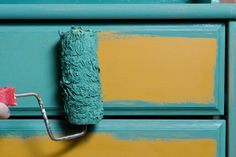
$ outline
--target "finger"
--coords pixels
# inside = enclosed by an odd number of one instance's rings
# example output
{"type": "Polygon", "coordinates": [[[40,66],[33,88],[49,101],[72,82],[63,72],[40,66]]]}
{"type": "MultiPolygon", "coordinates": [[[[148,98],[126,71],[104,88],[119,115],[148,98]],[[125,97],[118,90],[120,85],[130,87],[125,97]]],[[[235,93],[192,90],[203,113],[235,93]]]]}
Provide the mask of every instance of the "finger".
{"type": "Polygon", "coordinates": [[[3,103],[0,103],[0,119],[8,119],[10,116],[8,107],[3,103]]]}

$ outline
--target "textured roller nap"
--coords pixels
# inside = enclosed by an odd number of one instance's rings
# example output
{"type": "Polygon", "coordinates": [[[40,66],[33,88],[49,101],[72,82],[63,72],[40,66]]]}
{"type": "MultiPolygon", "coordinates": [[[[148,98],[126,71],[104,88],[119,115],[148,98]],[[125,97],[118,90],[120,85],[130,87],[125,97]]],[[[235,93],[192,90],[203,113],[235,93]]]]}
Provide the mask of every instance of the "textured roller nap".
{"type": "Polygon", "coordinates": [[[70,123],[79,125],[88,124],[96,124],[102,119],[103,115],[103,106],[101,94],[101,84],[99,74],[99,70],[100,72],[97,56],[97,33],[93,31],[88,29],[78,28],[73,28],[69,31],[61,34],[61,50],[60,48],[61,54],[60,58],[61,60],[61,70],[62,72],[61,85],[64,98],[64,108],[68,119],[70,123]]]}

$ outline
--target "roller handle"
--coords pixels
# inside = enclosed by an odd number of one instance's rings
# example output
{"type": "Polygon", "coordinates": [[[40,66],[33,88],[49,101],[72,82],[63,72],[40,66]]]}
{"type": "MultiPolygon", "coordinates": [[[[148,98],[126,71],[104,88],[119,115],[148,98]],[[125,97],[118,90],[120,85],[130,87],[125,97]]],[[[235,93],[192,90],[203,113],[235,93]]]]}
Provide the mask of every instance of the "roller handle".
{"type": "Polygon", "coordinates": [[[48,134],[50,138],[54,141],[59,141],[68,140],[80,137],[84,135],[87,131],[87,126],[83,126],[83,128],[82,132],[81,132],[74,134],[61,137],[55,137],[51,129],[51,126],[50,126],[48,118],[46,112],[42,99],[39,95],[40,94],[34,93],[23,93],[21,94],[17,94],[14,96],[19,97],[25,97],[32,96],[36,98],[38,102],[44,121],[47,131],[48,134]]]}

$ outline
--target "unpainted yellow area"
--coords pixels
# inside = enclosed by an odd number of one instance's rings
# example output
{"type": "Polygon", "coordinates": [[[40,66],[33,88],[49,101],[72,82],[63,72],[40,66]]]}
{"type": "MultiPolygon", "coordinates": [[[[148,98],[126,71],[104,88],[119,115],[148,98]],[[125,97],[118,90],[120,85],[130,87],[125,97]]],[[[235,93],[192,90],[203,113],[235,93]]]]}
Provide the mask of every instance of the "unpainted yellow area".
{"type": "Polygon", "coordinates": [[[101,71],[102,90],[104,99],[104,101],[123,100],[134,100],[164,103],[182,103],[186,102],[206,104],[210,102],[214,102],[214,75],[216,62],[217,48],[217,40],[213,38],[200,38],[178,37],[164,37],[156,36],[134,35],[124,35],[108,32],[99,33],[99,39],[98,54],[101,71]]]}
{"type": "Polygon", "coordinates": [[[1,153],[1,157],[64,157],[129,157],[194,157],[216,157],[216,144],[215,140],[211,139],[196,139],[176,140],[172,139],[162,140],[149,140],[145,139],[139,140],[122,140],[116,138],[110,134],[104,133],[97,133],[87,137],[81,139],[72,141],[56,142],[51,141],[47,136],[40,136],[27,138],[25,139],[13,137],[1,137],[0,140],[1,153]]]}

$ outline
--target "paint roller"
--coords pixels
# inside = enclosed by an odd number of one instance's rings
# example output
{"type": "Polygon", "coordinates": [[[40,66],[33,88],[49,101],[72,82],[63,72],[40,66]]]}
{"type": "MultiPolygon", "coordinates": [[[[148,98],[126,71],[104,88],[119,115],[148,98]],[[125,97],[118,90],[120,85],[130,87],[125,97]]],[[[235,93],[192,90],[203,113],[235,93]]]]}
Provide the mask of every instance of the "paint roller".
{"type": "Polygon", "coordinates": [[[97,34],[95,31],[88,29],[79,27],[79,28],[72,27],[70,31],[64,32],[60,32],[60,50],[61,72],[61,79],[60,83],[64,102],[64,109],[67,118],[70,123],[76,125],[83,125],[83,131],[72,135],[60,137],[55,137],[51,129],[44,105],[41,97],[36,93],[31,93],[15,94],[15,88],[5,87],[0,89],[0,101],[8,105],[12,106],[16,105],[16,98],[21,97],[34,96],[37,100],[42,113],[49,137],[53,140],[58,141],[73,139],[81,136],[85,134],[87,130],[87,125],[93,124],[97,124],[103,117],[103,105],[101,91],[100,72],[98,60],[97,55],[97,47],[98,39],[97,34]]]}

